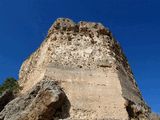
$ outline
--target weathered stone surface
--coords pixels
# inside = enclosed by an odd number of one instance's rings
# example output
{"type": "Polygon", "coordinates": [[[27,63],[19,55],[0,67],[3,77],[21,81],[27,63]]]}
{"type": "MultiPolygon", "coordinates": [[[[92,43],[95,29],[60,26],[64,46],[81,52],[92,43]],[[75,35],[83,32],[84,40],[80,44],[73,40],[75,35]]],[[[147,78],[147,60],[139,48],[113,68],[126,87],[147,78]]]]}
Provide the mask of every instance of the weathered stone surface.
{"type": "Polygon", "coordinates": [[[158,114],[152,113],[150,115],[150,120],[160,120],[160,116],[158,114]]]}
{"type": "Polygon", "coordinates": [[[0,120],[51,120],[57,117],[63,117],[59,115],[56,116],[57,113],[58,115],[58,112],[64,112],[57,109],[61,109],[64,104],[63,102],[65,101],[66,97],[63,91],[56,85],[55,81],[51,80],[42,80],[42,81],[37,84],[37,85],[33,87],[31,91],[19,97],[18,97],[5,106],[5,107],[1,113],[0,114],[0,120]]]}
{"type": "Polygon", "coordinates": [[[5,105],[6,105],[12,100],[16,97],[15,96],[13,92],[9,90],[6,90],[0,97],[0,111],[2,111],[4,109],[5,105]]]}
{"type": "Polygon", "coordinates": [[[63,89],[70,102],[71,106],[68,119],[121,119],[123,120],[132,119],[149,120],[149,116],[150,110],[145,103],[141,95],[134,78],[131,69],[125,56],[119,44],[113,37],[110,31],[106,28],[100,23],[88,22],[80,22],[77,24],[69,19],[60,18],[56,20],[49,30],[47,37],[41,45],[39,49],[30,56],[23,64],[20,71],[19,78],[19,82],[23,89],[20,93],[26,93],[29,89],[43,78],[50,80],[50,79],[54,79],[63,89]]]}

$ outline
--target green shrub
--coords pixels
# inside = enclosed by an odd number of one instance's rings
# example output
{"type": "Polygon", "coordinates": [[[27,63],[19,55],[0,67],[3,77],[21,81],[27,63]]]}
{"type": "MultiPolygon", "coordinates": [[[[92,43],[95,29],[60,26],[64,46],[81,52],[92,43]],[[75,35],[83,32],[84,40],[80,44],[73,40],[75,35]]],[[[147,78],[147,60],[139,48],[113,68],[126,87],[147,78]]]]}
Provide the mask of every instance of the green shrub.
{"type": "Polygon", "coordinates": [[[0,84],[0,96],[4,91],[9,90],[14,92],[18,92],[20,89],[20,87],[16,79],[15,79],[11,77],[9,78],[7,78],[1,86],[0,84]]]}

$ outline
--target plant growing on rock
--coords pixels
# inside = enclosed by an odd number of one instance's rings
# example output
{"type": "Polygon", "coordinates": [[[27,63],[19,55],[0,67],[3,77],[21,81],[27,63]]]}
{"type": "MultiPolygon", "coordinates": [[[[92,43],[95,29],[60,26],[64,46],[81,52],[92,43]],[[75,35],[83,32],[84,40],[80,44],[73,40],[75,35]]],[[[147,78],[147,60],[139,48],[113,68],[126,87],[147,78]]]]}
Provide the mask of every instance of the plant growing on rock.
{"type": "Polygon", "coordinates": [[[12,77],[8,78],[7,78],[1,86],[0,84],[0,94],[1,96],[3,92],[7,90],[12,91],[15,93],[17,93],[20,89],[20,87],[16,79],[12,77]]]}

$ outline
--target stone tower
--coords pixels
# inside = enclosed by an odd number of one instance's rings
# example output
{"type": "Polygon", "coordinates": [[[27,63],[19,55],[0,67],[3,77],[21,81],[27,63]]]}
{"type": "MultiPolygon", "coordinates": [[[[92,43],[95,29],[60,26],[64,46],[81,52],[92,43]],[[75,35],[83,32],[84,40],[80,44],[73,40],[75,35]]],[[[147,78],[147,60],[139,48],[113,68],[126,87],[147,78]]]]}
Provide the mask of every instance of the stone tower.
{"type": "Polygon", "coordinates": [[[40,81],[43,79],[52,80],[56,81],[61,87],[65,93],[70,103],[69,115],[68,119],[78,120],[81,119],[87,120],[88,119],[108,119],[129,120],[127,119],[142,120],[149,120],[148,116],[150,112],[150,110],[143,100],[140,92],[138,88],[133,75],[131,69],[125,56],[119,44],[113,37],[110,31],[106,28],[100,23],[88,22],[84,22],[82,21],[76,24],[72,20],[65,18],[58,18],[54,23],[49,30],[46,38],[39,48],[24,62],[21,68],[19,76],[19,84],[24,88],[20,93],[25,93],[29,90],[40,81]]]}

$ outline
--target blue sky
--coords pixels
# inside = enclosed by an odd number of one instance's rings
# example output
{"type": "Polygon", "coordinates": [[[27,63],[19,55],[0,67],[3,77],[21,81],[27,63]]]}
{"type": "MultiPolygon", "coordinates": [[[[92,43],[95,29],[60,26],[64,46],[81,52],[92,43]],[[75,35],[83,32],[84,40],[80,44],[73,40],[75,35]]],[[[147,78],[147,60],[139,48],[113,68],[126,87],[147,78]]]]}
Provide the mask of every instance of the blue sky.
{"type": "Polygon", "coordinates": [[[18,78],[18,73],[21,65],[24,60],[34,51],[38,48],[40,44],[46,36],[47,31],[57,17],[67,17],[72,19],[76,22],[81,20],[86,21],[90,21],[101,22],[106,26],[110,28],[115,37],[120,43],[128,59],[131,66],[137,82],[139,86],[143,96],[146,101],[151,107],[154,112],[160,113],[160,48],[160,5],[160,0],[0,0],[0,81],[2,82],[6,77],[11,76],[18,78]]]}

